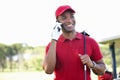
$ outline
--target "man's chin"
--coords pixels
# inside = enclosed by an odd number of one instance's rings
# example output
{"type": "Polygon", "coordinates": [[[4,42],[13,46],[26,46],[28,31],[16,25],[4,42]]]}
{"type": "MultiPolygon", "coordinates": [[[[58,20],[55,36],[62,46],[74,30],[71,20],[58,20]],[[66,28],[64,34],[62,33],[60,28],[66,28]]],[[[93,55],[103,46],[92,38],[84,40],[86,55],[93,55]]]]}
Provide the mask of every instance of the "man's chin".
{"type": "Polygon", "coordinates": [[[74,30],[66,30],[67,33],[70,33],[76,31],[74,30]]]}

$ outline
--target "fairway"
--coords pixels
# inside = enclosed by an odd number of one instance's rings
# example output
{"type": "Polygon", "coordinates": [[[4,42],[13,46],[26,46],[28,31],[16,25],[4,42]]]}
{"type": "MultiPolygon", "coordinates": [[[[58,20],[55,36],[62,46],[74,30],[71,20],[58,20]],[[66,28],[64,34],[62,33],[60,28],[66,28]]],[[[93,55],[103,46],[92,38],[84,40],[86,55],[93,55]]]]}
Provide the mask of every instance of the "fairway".
{"type": "Polygon", "coordinates": [[[0,80],[53,80],[52,77],[53,79],[53,75],[48,75],[43,72],[2,72],[4,73],[0,73],[0,80]]]}
{"type": "MultiPolygon", "coordinates": [[[[0,80],[53,80],[53,76],[55,75],[51,74],[53,75],[48,75],[43,72],[4,72],[2,73],[1,71],[0,76],[0,80]]],[[[91,77],[92,75],[92,80],[97,80],[97,76],[95,76],[92,72],[91,77]]]]}

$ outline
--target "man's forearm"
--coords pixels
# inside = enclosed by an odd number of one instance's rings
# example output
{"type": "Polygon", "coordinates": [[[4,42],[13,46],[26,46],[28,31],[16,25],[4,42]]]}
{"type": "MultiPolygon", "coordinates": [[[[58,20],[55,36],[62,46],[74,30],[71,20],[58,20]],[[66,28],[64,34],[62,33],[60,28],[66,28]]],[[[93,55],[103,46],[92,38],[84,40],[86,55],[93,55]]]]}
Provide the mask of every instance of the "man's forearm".
{"type": "Polygon", "coordinates": [[[104,74],[106,69],[105,64],[101,63],[102,64],[96,64],[96,66],[91,70],[97,75],[103,75],[104,74]]]}
{"type": "Polygon", "coordinates": [[[45,57],[43,64],[43,69],[44,69],[46,73],[51,74],[54,70],[56,63],[56,41],[52,40],[47,54],[45,57]]]}

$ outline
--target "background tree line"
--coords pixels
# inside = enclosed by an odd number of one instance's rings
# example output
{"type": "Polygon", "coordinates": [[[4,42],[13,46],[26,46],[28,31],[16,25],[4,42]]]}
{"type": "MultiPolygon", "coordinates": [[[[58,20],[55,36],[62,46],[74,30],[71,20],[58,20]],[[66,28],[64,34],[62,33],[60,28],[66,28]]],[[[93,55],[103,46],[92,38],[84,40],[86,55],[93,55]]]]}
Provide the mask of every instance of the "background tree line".
{"type": "MultiPolygon", "coordinates": [[[[16,43],[11,45],[0,44],[0,69],[1,73],[3,71],[32,71],[30,70],[38,71],[42,71],[42,62],[44,57],[45,51],[45,46],[39,46],[35,47],[29,46],[26,44],[20,43],[16,43]]],[[[109,46],[107,45],[103,45],[105,46],[100,46],[102,52],[104,57],[104,61],[106,65],[111,67],[112,69],[112,60],[111,53],[109,49],[109,46]]],[[[120,61],[119,63],[120,57],[120,49],[118,48],[115,49],[116,55],[116,61],[117,67],[120,67],[120,61]]]]}
{"type": "Polygon", "coordinates": [[[28,70],[26,71],[35,70],[41,70],[41,66],[40,68],[41,63],[40,63],[42,60],[40,56],[41,53],[43,53],[42,49],[43,51],[44,49],[43,50],[41,45],[41,48],[40,46],[36,47],[28,46],[27,44],[21,43],[17,43],[10,45],[8,45],[0,43],[0,70],[1,72],[6,71],[23,71],[28,70]]]}

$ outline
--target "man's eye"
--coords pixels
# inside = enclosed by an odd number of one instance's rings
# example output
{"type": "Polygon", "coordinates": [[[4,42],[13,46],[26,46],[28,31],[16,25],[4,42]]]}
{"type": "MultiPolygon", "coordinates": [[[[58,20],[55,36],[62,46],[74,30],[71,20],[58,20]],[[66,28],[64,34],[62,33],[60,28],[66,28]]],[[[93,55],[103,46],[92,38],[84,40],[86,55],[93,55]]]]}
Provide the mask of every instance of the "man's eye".
{"type": "Polygon", "coordinates": [[[72,14],[71,18],[73,19],[74,17],[72,14]]]}
{"type": "Polygon", "coordinates": [[[62,17],[62,20],[65,20],[66,18],[67,17],[62,17]]]}

